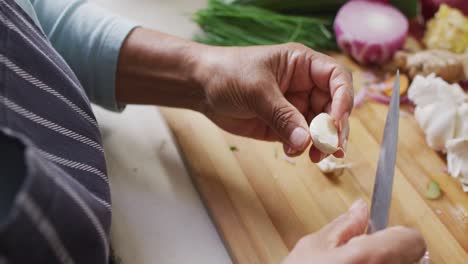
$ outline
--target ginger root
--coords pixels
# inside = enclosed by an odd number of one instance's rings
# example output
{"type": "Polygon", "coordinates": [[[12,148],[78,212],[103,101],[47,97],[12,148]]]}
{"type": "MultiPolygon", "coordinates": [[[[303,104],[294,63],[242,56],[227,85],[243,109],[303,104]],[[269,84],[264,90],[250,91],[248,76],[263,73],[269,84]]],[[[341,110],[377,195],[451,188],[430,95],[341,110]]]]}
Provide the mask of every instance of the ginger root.
{"type": "Polygon", "coordinates": [[[431,49],[429,50],[425,50],[413,53],[409,53],[402,51],[397,52],[394,57],[394,61],[398,68],[407,73],[412,79],[417,75],[421,75],[426,76],[433,73],[450,83],[458,82],[468,78],[468,51],[464,54],[457,54],[445,50],[431,49]]]}

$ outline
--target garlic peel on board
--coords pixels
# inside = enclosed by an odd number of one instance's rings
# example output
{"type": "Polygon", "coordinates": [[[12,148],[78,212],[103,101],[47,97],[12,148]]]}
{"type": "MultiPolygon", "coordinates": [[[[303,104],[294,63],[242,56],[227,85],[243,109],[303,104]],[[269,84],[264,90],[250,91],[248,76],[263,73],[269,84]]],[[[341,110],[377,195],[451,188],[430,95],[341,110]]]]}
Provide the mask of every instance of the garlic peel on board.
{"type": "Polygon", "coordinates": [[[460,181],[465,192],[468,192],[468,95],[461,88],[458,84],[449,84],[440,78],[432,74],[426,77],[420,76],[415,77],[409,89],[408,93],[409,99],[415,103],[415,118],[419,125],[424,131],[426,135],[426,141],[431,148],[441,151],[447,152],[447,165],[449,174],[460,181]]]}
{"type": "Polygon", "coordinates": [[[325,173],[330,173],[332,172],[340,169],[351,168],[351,164],[349,163],[345,163],[345,160],[341,158],[337,158],[332,155],[331,155],[321,160],[317,165],[322,172],[325,173]]]}

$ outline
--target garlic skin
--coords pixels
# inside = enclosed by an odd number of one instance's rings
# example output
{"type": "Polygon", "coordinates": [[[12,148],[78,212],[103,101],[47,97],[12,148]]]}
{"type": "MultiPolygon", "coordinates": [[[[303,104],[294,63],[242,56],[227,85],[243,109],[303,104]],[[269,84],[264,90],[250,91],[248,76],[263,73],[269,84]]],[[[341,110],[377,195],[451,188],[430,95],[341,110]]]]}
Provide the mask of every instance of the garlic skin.
{"type": "Polygon", "coordinates": [[[320,113],[311,121],[309,129],[313,142],[317,149],[326,154],[331,154],[337,151],[338,149],[339,140],[337,130],[333,120],[329,114],[325,113],[320,113]]]}
{"type": "Polygon", "coordinates": [[[325,173],[330,173],[339,170],[347,168],[351,168],[351,164],[349,163],[345,163],[345,160],[341,158],[337,158],[332,155],[331,155],[321,160],[317,165],[322,172],[325,173]]]}
{"type": "Polygon", "coordinates": [[[408,93],[409,99],[413,101],[416,106],[414,115],[416,120],[425,133],[427,144],[432,148],[439,151],[447,152],[447,165],[449,174],[460,181],[465,192],[468,192],[468,96],[458,84],[449,84],[433,74],[426,77],[420,76],[415,77],[409,89],[408,93]]]}

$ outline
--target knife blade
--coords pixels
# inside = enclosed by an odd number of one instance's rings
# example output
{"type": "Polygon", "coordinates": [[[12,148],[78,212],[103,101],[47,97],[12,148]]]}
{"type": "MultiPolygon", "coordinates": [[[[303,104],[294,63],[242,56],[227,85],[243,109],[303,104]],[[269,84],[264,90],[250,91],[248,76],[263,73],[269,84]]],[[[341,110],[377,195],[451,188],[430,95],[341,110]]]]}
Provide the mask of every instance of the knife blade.
{"type": "Polygon", "coordinates": [[[397,71],[393,90],[385,125],[383,138],[380,151],[375,182],[373,192],[371,205],[370,220],[367,232],[369,234],[383,229],[387,227],[390,207],[393,182],[395,167],[397,147],[398,137],[399,117],[400,95],[400,84],[399,71],[397,71]]]}

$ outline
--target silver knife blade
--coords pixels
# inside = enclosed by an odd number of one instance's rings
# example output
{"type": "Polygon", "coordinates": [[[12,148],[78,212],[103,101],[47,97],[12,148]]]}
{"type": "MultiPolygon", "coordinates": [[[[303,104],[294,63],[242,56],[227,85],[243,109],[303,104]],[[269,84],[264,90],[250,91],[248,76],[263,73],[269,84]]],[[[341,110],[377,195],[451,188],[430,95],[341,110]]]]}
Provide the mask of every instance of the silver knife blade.
{"type": "Polygon", "coordinates": [[[367,233],[372,233],[383,229],[387,227],[391,200],[392,189],[395,167],[397,147],[398,137],[399,117],[400,95],[400,84],[399,71],[397,71],[389,109],[387,115],[378,163],[371,204],[370,221],[367,233]]]}

